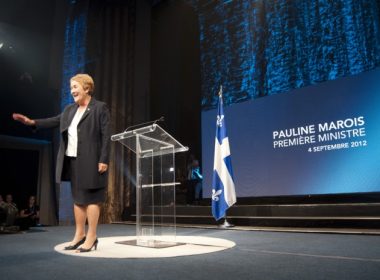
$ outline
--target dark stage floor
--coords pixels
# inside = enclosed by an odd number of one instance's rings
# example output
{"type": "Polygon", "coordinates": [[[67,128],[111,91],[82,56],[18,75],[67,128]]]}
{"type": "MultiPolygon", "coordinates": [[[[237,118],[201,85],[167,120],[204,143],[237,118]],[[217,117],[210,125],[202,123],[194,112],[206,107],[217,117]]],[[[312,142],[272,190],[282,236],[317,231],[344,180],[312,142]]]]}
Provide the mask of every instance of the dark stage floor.
{"type": "MultiPolygon", "coordinates": [[[[317,279],[361,279],[380,279],[380,235],[331,234],[321,233],[300,233],[253,231],[226,230],[191,228],[177,228],[177,235],[212,237],[226,239],[236,243],[235,247],[223,251],[206,254],[168,258],[118,259],[75,257],[61,254],[53,250],[55,246],[71,239],[74,228],[70,226],[36,228],[27,233],[9,234],[0,234],[0,279],[4,280],[9,279],[103,279],[166,279],[294,279],[310,280],[317,279]]],[[[135,234],[135,226],[118,224],[99,225],[99,237],[130,236],[135,234]]],[[[97,250],[102,250],[101,242],[97,250]]]]}

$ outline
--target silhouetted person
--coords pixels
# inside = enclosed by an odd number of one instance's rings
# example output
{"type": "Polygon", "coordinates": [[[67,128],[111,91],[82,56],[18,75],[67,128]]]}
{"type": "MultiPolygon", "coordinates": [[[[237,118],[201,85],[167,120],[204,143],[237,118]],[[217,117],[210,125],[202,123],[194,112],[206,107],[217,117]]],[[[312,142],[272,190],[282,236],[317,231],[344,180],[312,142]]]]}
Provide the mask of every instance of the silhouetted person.
{"type": "Polygon", "coordinates": [[[200,172],[200,169],[199,162],[195,157],[194,155],[190,155],[187,167],[188,173],[187,177],[188,181],[188,190],[187,203],[189,204],[193,203],[198,204],[199,202],[202,198],[202,183],[203,177],[200,172]]]}
{"type": "Polygon", "coordinates": [[[0,195],[0,226],[5,226],[6,224],[6,211],[5,206],[6,204],[4,200],[3,199],[2,195],[0,195]]]}
{"type": "Polygon", "coordinates": [[[30,196],[26,207],[20,211],[19,220],[18,218],[17,223],[20,227],[20,230],[26,230],[37,225],[39,221],[39,207],[36,203],[36,199],[35,196],[30,196]]]}
{"type": "Polygon", "coordinates": [[[6,215],[6,225],[9,226],[13,226],[18,215],[18,211],[19,213],[17,206],[13,201],[13,197],[11,194],[7,194],[6,197],[5,205],[6,215]]]}

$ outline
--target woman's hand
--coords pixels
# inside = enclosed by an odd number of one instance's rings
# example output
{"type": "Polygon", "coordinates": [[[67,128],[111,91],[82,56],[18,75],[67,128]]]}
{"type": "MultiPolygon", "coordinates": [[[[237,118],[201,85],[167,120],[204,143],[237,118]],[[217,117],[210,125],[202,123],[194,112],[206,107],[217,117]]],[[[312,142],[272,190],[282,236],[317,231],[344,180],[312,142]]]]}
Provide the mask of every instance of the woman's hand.
{"type": "Polygon", "coordinates": [[[13,116],[13,119],[22,123],[25,125],[31,126],[35,125],[35,122],[36,121],[32,120],[24,115],[16,113],[13,113],[12,118],[13,116]]]}
{"type": "Polygon", "coordinates": [[[102,174],[103,173],[107,171],[108,167],[108,165],[103,163],[98,163],[98,172],[102,174]]]}

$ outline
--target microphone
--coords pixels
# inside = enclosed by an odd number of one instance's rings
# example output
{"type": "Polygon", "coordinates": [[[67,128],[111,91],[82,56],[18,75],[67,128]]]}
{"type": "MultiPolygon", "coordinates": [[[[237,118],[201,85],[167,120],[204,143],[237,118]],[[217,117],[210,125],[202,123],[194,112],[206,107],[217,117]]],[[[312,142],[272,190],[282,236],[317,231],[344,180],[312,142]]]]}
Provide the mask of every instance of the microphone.
{"type": "Polygon", "coordinates": [[[164,120],[164,116],[161,116],[161,117],[153,122],[153,124],[154,124],[158,122],[163,122],[164,120]]]}
{"type": "Polygon", "coordinates": [[[163,122],[164,120],[164,116],[161,116],[160,118],[153,121],[150,121],[146,122],[131,126],[127,127],[124,132],[126,132],[131,129],[134,128],[141,126],[150,124],[154,125],[155,124],[158,122],[163,122]]]}

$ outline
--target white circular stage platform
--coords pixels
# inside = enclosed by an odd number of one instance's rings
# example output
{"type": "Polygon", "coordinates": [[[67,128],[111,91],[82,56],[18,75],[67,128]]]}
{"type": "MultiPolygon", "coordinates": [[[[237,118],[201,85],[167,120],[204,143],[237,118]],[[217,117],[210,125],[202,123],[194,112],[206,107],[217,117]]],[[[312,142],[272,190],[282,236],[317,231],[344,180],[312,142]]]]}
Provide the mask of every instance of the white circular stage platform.
{"type": "Polygon", "coordinates": [[[234,242],[224,239],[196,236],[177,236],[175,241],[182,244],[176,246],[161,248],[142,247],[140,246],[120,244],[115,242],[126,242],[135,240],[137,236],[119,236],[113,237],[99,238],[98,247],[96,251],[93,250],[86,253],[78,253],[74,250],[69,252],[63,249],[70,243],[64,243],[56,245],[54,249],[60,253],[72,256],[83,257],[106,258],[161,258],[183,256],[203,254],[221,251],[232,248],[236,245],[234,242]]]}

